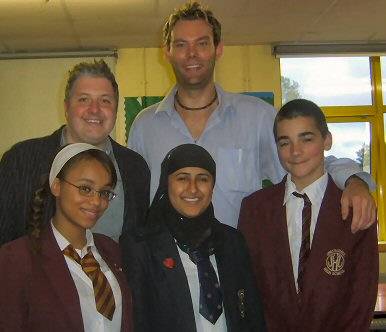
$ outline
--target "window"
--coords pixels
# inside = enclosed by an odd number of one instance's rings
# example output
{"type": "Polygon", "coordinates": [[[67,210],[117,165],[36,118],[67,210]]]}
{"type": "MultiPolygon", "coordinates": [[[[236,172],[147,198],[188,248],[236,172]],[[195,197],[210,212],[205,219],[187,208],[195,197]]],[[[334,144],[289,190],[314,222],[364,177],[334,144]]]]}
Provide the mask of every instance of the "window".
{"type": "Polygon", "coordinates": [[[357,57],[353,58],[341,57],[324,57],[322,58],[289,58],[281,59],[282,85],[283,103],[299,97],[311,100],[320,106],[339,106],[368,105],[372,105],[371,86],[370,65],[368,57],[357,57]]]}
{"type": "Polygon", "coordinates": [[[331,150],[326,152],[325,155],[332,155],[338,158],[349,158],[360,164],[362,170],[371,173],[371,165],[370,130],[370,124],[367,122],[345,122],[341,123],[329,123],[328,126],[333,138],[333,144],[331,150]]]}
{"type": "Polygon", "coordinates": [[[386,57],[382,56],[384,57],[380,57],[381,67],[382,87],[383,103],[383,105],[386,105],[386,57]]]}
{"type": "Polygon", "coordinates": [[[337,157],[348,157],[359,163],[364,170],[371,173],[377,184],[377,190],[374,196],[377,202],[379,225],[379,241],[386,241],[386,130],[386,56],[384,57],[319,57],[297,58],[284,58],[280,59],[281,72],[282,98],[283,103],[296,98],[304,98],[309,99],[321,106],[327,118],[329,128],[333,137],[333,147],[326,155],[332,154],[337,157]]]}
{"type": "MultiPolygon", "coordinates": [[[[383,116],[384,124],[384,128],[383,126],[384,130],[384,140],[386,145],[386,113],[384,113],[383,116]]],[[[386,150],[385,153],[386,155],[386,150]]]]}

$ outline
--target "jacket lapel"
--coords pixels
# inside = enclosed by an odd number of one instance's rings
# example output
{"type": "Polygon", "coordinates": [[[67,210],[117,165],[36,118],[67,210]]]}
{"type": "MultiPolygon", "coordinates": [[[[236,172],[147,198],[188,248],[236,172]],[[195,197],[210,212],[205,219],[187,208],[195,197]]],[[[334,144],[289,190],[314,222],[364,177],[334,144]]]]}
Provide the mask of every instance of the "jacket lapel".
{"type": "Polygon", "coordinates": [[[42,247],[41,256],[37,259],[41,259],[41,266],[49,281],[49,285],[46,286],[51,288],[57,296],[61,305],[61,310],[63,315],[67,315],[69,321],[74,327],[74,331],[78,331],[83,330],[83,323],[80,306],[79,297],[76,288],[64,257],[54,237],[51,226],[48,226],[46,230],[42,232],[41,241],[41,249],[42,247]]]}
{"type": "Polygon", "coordinates": [[[217,271],[218,277],[223,293],[223,306],[228,330],[231,330],[233,321],[231,317],[239,316],[243,315],[242,310],[244,310],[244,298],[246,289],[238,289],[238,277],[235,268],[237,268],[239,262],[233,260],[233,255],[231,249],[224,245],[225,243],[229,244],[224,237],[224,234],[216,224],[214,224],[212,229],[214,233],[215,243],[214,242],[215,258],[217,266],[217,271]],[[234,295],[237,295],[239,302],[234,301],[234,295]],[[241,296],[241,292],[243,292],[241,296]]]}
{"type": "Polygon", "coordinates": [[[314,281],[317,280],[318,276],[325,265],[326,253],[326,239],[331,238],[331,233],[335,228],[341,217],[334,216],[335,214],[340,215],[340,211],[336,212],[336,205],[334,202],[339,195],[339,191],[329,174],[328,183],[321,205],[317,221],[311,246],[311,252],[309,258],[309,263],[306,270],[304,280],[305,282],[303,296],[305,301],[314,288],[314,281]]]}
{"type": "Polygon", "coordinates": [[[297,292],[295,284],[295,280],[293,272],[292,264],[292,260],[289,240],[288,233],[288,228],[286,214],[286,205],[283,205],[285,190],[286,176],[282,181],[279,186],[279,194],[274,196],[277,197],[277,201],[272,204],[274,207],[272,216],[271,220],[274,224],[272,225],[277,229],[273,230],[273,234],[277,234],[277,238],[274,251],[275,249],[278,264],[282,266],[281,268],[284,273],[282,277],[284,277],[285,289],[289,289],[291,291],[288,295],[292,301],[290,302],[295,303],[297,300],[297,292]]]}
{"type": "Polygon", "coordinates": [[[99,237],[94,235],[94,241],[99,253],[108,266],[115,276],[120,287],[122,299],[122,320],[121,331],[131,331],[132,321],[132,297],[131,292],[128,286],[126,277],[124,273],[121,265],[117,258],[108,252],[99,237]]]}
{"type": "Polygon", "coordinates": [[[170,295],[169,300],[174,303],[174,307],[175,319],[181,322],[176,326],[185,326],[186,328],[184,332],[192,331],[196,331],[196,326],[190,292],[187,278],[173,237],[167,232],[162,232],[149,242],[152,255],[155,261],[154,267],[155,277],[159,282],[155,287],[164,287],[166,292],[170,295]]]}

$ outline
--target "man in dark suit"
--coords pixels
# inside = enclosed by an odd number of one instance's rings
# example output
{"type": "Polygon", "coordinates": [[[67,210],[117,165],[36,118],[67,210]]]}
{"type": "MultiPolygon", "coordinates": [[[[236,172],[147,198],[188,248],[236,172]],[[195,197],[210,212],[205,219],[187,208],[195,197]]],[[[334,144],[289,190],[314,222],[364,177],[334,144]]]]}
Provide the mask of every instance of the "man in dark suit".
{"type": "Polygon", "coordinates": [[[368,331],[372,317],[377,293],[378,271],[378,253],[376,225],[352,235],[349,222],[343,222],[339,209],[342,192],[335,184],[324,168],[324,150],[330,149],[332,141],[323,113],[318,106],[309,101],[300,99],[289,102],[278,112],[274,124],[274,132],[280,161],[288,173],[281,183],[254,193],[243,200],[240,214],[239,227],[246,238],[253,263],[254,272],[262,295],[268,331],[281,331],[296,332],[301,331],[326,332],[345,331],[356,332],[368,331]]]}
{"type": "MultiPolygon", "coordinates": [[[[47,176],[52,160],[60,147],[69,143],[84,142],[98,146],[108,153],[115,165],[118,175],[118,181],[116,189],[117,196],[110,206],[93,231],[105,234],[117,241],[122,232],[130,232],[134,226],[142,221],[149,203],[149,192],[150,174],[146,162],[139,154],[116,143],[109,135],[115,124],[119,94],[118,87],[113,74],[105,62],[101,60],[93,63],[81,63],[77,65],[70,71],[65,93],[64,105],[67,124],[48,136],[19,142],[3,155],[0,164],[0,245],[24,235],[26,231],[26,223],[30,210],[30,201],[35,191],[42,185],[41,180],[47,176]]],[[[47,221],[52,215],[52,206],[45,210],[47,221]]]]}

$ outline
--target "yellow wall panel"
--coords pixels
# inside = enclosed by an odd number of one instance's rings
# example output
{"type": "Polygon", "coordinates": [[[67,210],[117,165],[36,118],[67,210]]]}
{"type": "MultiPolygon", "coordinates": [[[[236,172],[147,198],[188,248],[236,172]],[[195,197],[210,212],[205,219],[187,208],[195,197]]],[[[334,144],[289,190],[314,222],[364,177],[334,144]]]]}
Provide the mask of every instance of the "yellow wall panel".
{"type": "Polygon", "coordinates": [[[280,74],[280,67],[279,60],[272,56],[270,45],[256,45],[254,46],[233,46],[225,47],[223,56],[218,63],[215,75],[216,80],[227,90],[235,92],[256,91],[273,92],[275,98],[274,103],[276,107],[280,107],[281,101],[280,74]]]}

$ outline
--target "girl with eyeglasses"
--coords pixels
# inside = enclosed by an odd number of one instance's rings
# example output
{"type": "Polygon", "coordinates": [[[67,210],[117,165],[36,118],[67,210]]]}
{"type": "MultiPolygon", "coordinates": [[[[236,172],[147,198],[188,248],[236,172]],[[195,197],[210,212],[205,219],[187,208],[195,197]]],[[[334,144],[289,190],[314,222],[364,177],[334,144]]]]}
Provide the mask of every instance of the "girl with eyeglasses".
{"type": "Polygon", "coordinates": [[[115,167],[106,153],[91,145],[83,143],[66,145],[56,156],[52,164],[47,185],[36,192],[32,204],[28,235],[6,244],[0,248],[0,283],[1,287],[0,306],[0,331],[93,331],[132,331],[131,312],[131,294],[121,267],[120,252],[118,245],[108,237],[98,234],[92,234],[90,230],[102,215],[115,195],[112,191],[117,181],[115,167]],[[44,210],[50,199],[54,199],[56,208],[50,223],[45,225],[42,218],[44,210]]]}

